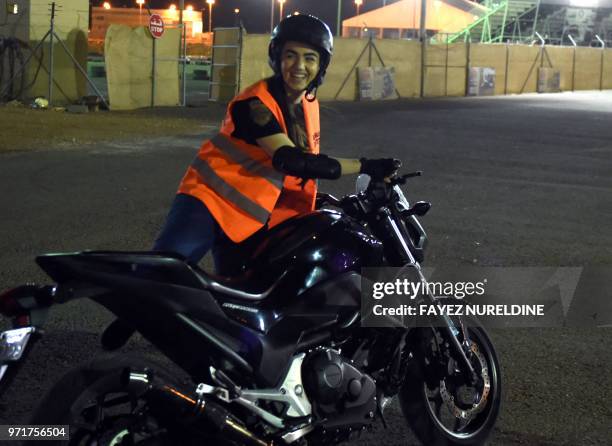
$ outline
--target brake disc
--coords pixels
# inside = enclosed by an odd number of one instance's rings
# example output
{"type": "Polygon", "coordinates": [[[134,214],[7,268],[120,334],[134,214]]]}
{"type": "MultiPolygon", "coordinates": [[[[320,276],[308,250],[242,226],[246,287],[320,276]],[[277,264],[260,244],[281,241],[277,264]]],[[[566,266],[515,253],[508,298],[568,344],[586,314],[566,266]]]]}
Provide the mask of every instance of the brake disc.
{"type": "Polygon", "coordinates": [[[482,380],[482,388],[477,401],[471,401],[471,407],[467,408],[460,407],[457,403],[457,397],[451,393],[447,387],[445,380],[440,380],[440,396],[452,414],[457,418],[466,420],[470,419],[484,409],[486,405],[490,391],[490,380],[487,363],[485,358],[475,342],[472,342],[470,348],[473,354],[472,358],[475,358],[480,369],[480,376],[482,380]]]}

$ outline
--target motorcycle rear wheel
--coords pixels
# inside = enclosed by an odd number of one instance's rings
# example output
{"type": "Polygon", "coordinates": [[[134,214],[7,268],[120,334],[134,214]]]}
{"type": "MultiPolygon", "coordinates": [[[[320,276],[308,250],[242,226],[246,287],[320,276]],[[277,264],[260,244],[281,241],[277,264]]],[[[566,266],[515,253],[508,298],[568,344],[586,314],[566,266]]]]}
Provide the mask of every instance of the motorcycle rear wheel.
{"type": "MultiPolygon", "coordinates": [[[[117,446],[123,444],[150,446],[177,444],[176,432],[169,432],[163,424],[163,420],[158,420],[148,412],[146,402],[137,395],[131,393],[122,385],[121,376],[126,367],[153,370],[157,376],[168,382],[177,381],[169,378],[176,375],[159,363],[137,356],[111,356],[97,359],[70,370],[47,393],[34,412],[30,420],[30,424],[41,425],[70,425],[70,440],[60,442],[46,441],[50,445],[87,446],[117,446]]],[[[189,440],[181,438],[180,444],[189,444],[189,440]]]]}
{"type": "MultiPolygon", "coordinates": [[[[478,387],[472,392],[470,401],[462,401],[462,395],[457,395],[462,386],[456,386],[460,375],[447,376],[432,386],[431,379],[428,379],[425,355],[420,354],[415,357],[416,362],[415,367],[407,378],[399,393],[400,404],[406,421],[417,437],[425,446],[472,446],[484,444],[496,422],[500,409],[502,389],[500,365],[492,343],[484,328],[473,319],[467,329],[472,343],[472,350],[478,352],[472,356],[472,363],[481,379],[478,387]],[[476,407],[475,399],[486,403],[476,407]],[[470,414],[469,423],[464,416],[470,414]]],[[[466,390],[464,394],[471,394],[466,390]]]]}

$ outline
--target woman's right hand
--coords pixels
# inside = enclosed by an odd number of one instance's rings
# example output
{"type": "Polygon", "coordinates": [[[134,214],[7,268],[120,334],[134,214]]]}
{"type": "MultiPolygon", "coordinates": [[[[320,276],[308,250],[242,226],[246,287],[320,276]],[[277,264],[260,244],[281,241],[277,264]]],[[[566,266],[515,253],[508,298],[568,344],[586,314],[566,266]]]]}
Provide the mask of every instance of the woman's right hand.
{"type": "Polygon", "coordinates": [[[393,176],[402,165],[401,160],[390,158],[374,159],[360,158],[361,166],[360,173],[367,174],[374,180],[382,180],[393,176]]]}

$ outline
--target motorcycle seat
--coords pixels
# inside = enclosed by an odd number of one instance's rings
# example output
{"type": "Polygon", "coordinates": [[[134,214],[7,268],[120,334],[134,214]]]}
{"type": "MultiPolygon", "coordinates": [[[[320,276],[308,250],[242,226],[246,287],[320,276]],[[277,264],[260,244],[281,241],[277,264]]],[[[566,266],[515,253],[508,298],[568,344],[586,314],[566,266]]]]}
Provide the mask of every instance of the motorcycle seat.
{"type": "Polygon", "coordinates": [[[136,254],[142,262],[150,262],[156,260],[163,263],[161,264],[170,269],[189,271],[187,275],[191,275],[202,288],[217,293],[219,293],[231,298],[252,301],[257,301],[262,300],[269,296],[275,287],[276,281],[272,283],[262,285],[261,280],[248,270],[241,273],[235,276],[222,276],[209,273],[205,271],[198,266],[187,261],[184,257],[177,253],[171,252],[157,252],[121,253],[124,254],[136,254]]]}
{"type": "Polygon", "coordinates": [[[85,251],[73,253],[45,254],[37,257],[37,261],[44,271],[60,283],[75,276],[75,267],[79,267],[78,274],[82,274],[80,270],[102,271],[111,277],[124,275],[171,284],[194,288],[199,288],[222,294],[226,297],[251,301],[260,301],[269,296],[275,288],[276,280],[265,283],[251,271],[246,271],[231,277],[218,276],[207,273],[195,265],[191,264],[181,255],[173,252],[145,251],[85,251]]]}

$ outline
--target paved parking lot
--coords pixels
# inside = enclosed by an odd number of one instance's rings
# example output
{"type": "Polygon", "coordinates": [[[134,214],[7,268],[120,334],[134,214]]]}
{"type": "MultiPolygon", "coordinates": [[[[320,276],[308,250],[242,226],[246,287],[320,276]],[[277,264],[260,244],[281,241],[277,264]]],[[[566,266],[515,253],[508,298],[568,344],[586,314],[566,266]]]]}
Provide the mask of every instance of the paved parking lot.
{"type": "MultiPolygon", "coordinates": [[[[186,104],[189,106],[202,106],[208,99],[209,82],[204,74],[210,76],[210,65],[204,65],[201,61],[195,61],[185,65],[185,92],[186,104]]],[[[88,75],[98,91],[108,100],[108,88],[104,61],[96,58],[88,61],[88,75]]],[[[96,95],[95,89],[88,85],[88,95],[96,95]]]]}
{"type": "MultiPolygon", "coordinates": [[[[612,264],[612,92],[587,92],[550,95],[399,101],[376,103],[331,103],[322,105],[322,150],[333,155],[402,158],[406,170],[423,170],[425,175],[410,182],[405,191],[411,200],[424,199],[434,203],[431,211],[422,221],[430,237],[427,264],[510,266],[572,266],[612,264]]],[[[32,261],[36,253],[90,249],[148,250],[161,225],[181,176],[210,128],[197,135],[149,140],[123,140],[90,146],[82,150],[48,150],[36,152],[0,154],[0,234],[0,288],[44,278],[32,261]]],[[[492,332],[502,362],[505,390],[502,412],[490,445],[609,445],[612,441],[612,350],[610,329],[555,329],[509,329],[492,332]]],[[[23,420],[47,387],[72,365],[97,353],[98,332],[111,320],[109,313],[84,300],[57,307],[50,320],[47,334],[13,388],[0,403],[0,425],[23,420]]],[[[391,408],[389,418],[391,429],[384,436],[384,445],[415,444],[402,423],[398,409],[391,408]]],[[[353,191],[353,177],[322,183],[322,189],[340,195],[353,191]]],[[[358,445],[381,444],[381,436],[367,433],[358,445]]],[[[129,348],[136,351],[151,351],[146,341],[134,339],[129,348]]]]}

